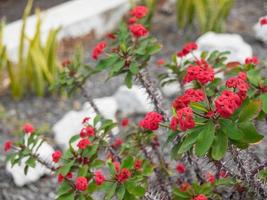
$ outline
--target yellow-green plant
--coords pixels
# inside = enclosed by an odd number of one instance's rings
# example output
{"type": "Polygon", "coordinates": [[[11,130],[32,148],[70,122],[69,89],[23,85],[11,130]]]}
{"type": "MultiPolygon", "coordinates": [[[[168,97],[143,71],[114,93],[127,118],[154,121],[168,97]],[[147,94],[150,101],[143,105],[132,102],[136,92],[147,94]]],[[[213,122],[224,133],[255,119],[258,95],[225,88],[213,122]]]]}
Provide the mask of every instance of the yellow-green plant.
{"type": "Polygon", "coordinates": [[[187,26],[191,25],[196,23],[201,32],[213,31],[218,32],[222,32],[224,28],[225,22],[233,5],[234,0],[176,0],[177,23],[179,28],[183,29],[187,26]]]}
{"type": "Polygon", "coordinates": [[[1,82],[2,74],[2,70],[6,64],[7,60],[6,51],[6,49],[3,43],[3,36],[4,22],[2,21],[0,21],[0,80],[1,82]]]}
{"type": "Polygon", "coordinates": [[[34,36],[31,38],[27,36],[25,30],[27,19],[32,7],[33,0],[29,0],[24,12],[22,20],[23,20],[20,35],[20,42],[18,50],[18,62],[14,63],[7,59],[6,65],[8,73],[10,80],[10,86],[12,93],[15,98],[21,98],[26,91],[33,91],[36,95],[40,96],[44,95],[49,85],[53,84],[57,76],[59,69],[59,65],[56,54],[57,48],[57,43],[56,39],[59,29],[51,29],[45,42],[41,42],[41,26],[42,22],[40,16],[40,12],[38,11],[36,12],[37,18],[34,36]]]}

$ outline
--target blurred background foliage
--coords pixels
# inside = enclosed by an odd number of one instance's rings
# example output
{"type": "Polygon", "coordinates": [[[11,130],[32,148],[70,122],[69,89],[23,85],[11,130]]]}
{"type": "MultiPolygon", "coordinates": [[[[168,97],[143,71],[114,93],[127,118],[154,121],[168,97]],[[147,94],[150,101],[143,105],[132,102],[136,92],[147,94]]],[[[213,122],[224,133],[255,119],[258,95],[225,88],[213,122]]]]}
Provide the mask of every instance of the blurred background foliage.
{"type": "Polygon", "coordinates": [[[225,23],[229,14],[234,3],[234,0],[176,0],[176,7],[177,23],[179,28],[184,29],[190,26],[196,25],[199,30],[203,33],[210,31],[218,32],[222,32],[224,29],[225,23]]]}

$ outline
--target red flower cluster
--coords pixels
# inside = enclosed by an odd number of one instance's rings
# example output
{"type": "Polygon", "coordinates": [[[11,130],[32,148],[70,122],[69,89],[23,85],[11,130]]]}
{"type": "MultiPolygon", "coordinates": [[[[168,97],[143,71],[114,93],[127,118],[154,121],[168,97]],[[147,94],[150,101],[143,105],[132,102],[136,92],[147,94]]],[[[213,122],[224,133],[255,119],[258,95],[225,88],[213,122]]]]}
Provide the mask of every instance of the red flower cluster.
{"type": "Polygon", "coordinates": [[[187,129],[191,129],[195,127],[195,123],[193,117],[193,111],[190,107],[186,107],[181,109],[177,111],[176,112],[177,116],[174,116],[172,117],[170,126],[173,131],[177,130],[177,126],[179,125],[179,127],[182,131],[186,131],[187,129]]]}
{"type": "Polygon", "coordinates": [[[194,42],[190,42],[184,45],[182,50],[178,52],[177,51],[177,56],[179,57],[183,57],[187,55],[191,52],[197,49],[198,47],[196,43],[194,42]]]}
{"type": "Polygon", "coordinates": [[[57,163],[60,159],[62,155],[61,151],[58,150],[56,151],[52,154],[52,158],[53,162],[57,163]]]}
{"type": "Polygon", "coordinates": [[[148,30],[141,24],[134,24],[130,26],[130,30],[134,36],[135,37],[139,38],[140,37],[146,36],[148,34],[148,30]]]}
{"type": "Polygon", "coordinates": [[[180,188],[181,193],[182,192],[186,192],[191,186],[188,182],[184,182],[184,184],[183,182],[180,188]]]}
{"type": "Polygon", "coordinates": [[[184,83],[187,83],[192,81],[195,80],[199,81],[201,84],[205,84],[210,81],[213,81],[214,79],[214,71],[212,67],[208,65],[209,64],[205,61],[203,60],[195,62],[198,65],[192,65],[187,68],[187,70],[186,74],[184,78],[184,83]]]}
{"type": "Polygon", "coordinates": [[[197,196],[192,200],[208,200],[208,198],[203,194],[200,194],[197,196]]]}
{"type": "Polygon", "coordinates": [[[182,164],[177,164],[176,169],[177,172],[181,174],[184,173],[185,173],[186,169],[184,165],[185,164],[180,163],[182,164]]]}
{"type": "Polygon", "coordinates": [[[97,60],[99,56],[103,53],[104,50],[107,45],[105,41],[102,41],[98,43],[95,47],[92,52],[92,58],[96,60],[97,60]]]}
{"type": "Polygon", "coordinates": [[[138,19],[140,19],[147,15],[148,11],[148,8],[144,6],[137,6],[133,8],[130,12],[131,15],[138,19]]]}
{"type": "Polygon", "coordinates": [[[84,177],[78,177],[75,182],[75,186],[77,190],[81,191],[85,191],[86,190],[88,186],[88,182],[86,178],[84,177]]]}
{"type": "Polygon", "coordinates": [[[257,57],[255,56],[251,57],[249,57],[245,59],[245,64],[251,64],[255,65],[259,64],[259,61],[257,57]]]}
{"type": "Polygon", "coordinates": [[[123,143],[122,139],[118,137],[118,139],[117,137],[112,145],[112,147],[116,148],[115,149],[119,148],[122,144],[123,143]]]}
{"type": "Polygon", "coordinates": [[[136,160],[134,164],[134,167],[136,170],[140,170],[142,167],[142,160],[136,160]]]}
{"type": "Polygon", "coordinates": [[[24,133],[29,134],[33,133],[35,130],[33,126],[29,123],[25,123],[23,127],[23,129],[24,133]]]}
{"type": "Polygon", "coordinates": [[[247,82],[246,83],[247,77],[247,76],[245,72],[240,72],[237,77],[233,77],[227,80],[226,82],[226,86],[229,88],[233,88],[238,89],[237,93],[241,100],[244,100],[246,98],[248,89],[249,89],[249,86],[247,82]]]}
{"type": "Polygon", "coordinates": [[[260,19],[260,23],[263,27],[263,25],[267,25],[267,17],[262,18],[260,19]]]}
{"type": "Polygon", "coordinates": [[[6,152],[10,150],[12,146],[12,141],[8,140],[6,142],[5,140],[4,147],[4,151],[6,152]]]}
{"type": "Polygon", "coordinates": [[[80,136],[81,138],[90,137],[95,135],[95,131],[93,127],[92,126],[89,126],[82,128],[80,132],[80,136]]]}
{"type": "Polygon", "coordinates": [[[208,172],[210,173],[207,173],[206,181],[212,184],[215,182],[215,177],[212,173],[208,172]]]}
{"type": "Polygon", "coordinates": [[[128,24],[133,24],[137,22],[137,19],[134,17],[132,17],[128,19],[128,24]]]}
{"type": "Polygon", "coordinates": [[[72,173],[71,172],[67,173],[67,175],[65,177],[61,174],[58,175],[58,183],[59,183],[63,182],[64,178],[71,179],[72,177],[72,173]]]}
{"type": "Polygon", "coordinates": [[[239,96],[236,94],[234,92],[225,90],[225,91],[222,92],[221,96],[220,96],[215,100],[215,104],[216,110],[221,116],[225,118],[229,118],[234,112],[235,110],[239,108],[242,102],[239,96]]]}
{"type": "Polygon", "coordinates": [[[173,101],[172,106],[176,109],[174,110],[178,110],[180,109],[188,106],[190,102],[199,102],[204,100],[204,94],[202,90],[198,89],[194,90],[196,89],[189,88],[191,89],[186,90],[184,94],[184,95],[178,97],[173,101]]]}
{"type": "Polygon", "coordinates": [[[102,171],[99,170],[94,173],[95,179],[96,184],[98,185],[102,185],[105,181],[105,176],[104,176],[102,171]]]}
{"type": "Polygon", "coordinates": [[[163,120],[163,116],[160,114],[156,112],[148,112],[143,120],[140,121],[139,125],[145,129],[153,131],[158,129],[159,127],[159,122],[160,124],[163,120]]]}
{"type": "Polygon", "coordinates": [[[88,138],[84,138],[82,139],[78,142],[77,147],[80,149],[84,149],[89,145],[91,144],[90,140],[88,138]]]}
{"type": "Polygon", "coordinates": [[[129,119],[127,118],[123,118],[121,121],[121,126],[123,127],[127,127],[129,123],[129,119]]]}
{"type": "Polygon", "coordinates": [[[116,175],[116,179],[119,183],[123,183],[124,182],[130,177],[131,177],[131,172],[126,168],[124,168],[120,170],[116,175]]]}

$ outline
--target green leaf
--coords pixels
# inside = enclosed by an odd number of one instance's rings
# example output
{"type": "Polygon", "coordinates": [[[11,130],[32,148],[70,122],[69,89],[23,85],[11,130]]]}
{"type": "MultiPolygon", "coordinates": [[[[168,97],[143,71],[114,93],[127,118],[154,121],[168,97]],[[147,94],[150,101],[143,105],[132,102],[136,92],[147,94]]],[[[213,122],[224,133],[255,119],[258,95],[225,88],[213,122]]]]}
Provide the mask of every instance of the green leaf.
{"type": "Polygon", "coordinates": [[[138,64],[136,62],[132,62],[130,65],[129,70],[130,70],[132,74],[138,74],[139,72],[138,64]]]}
{"type": "Polygon", "coordinates": [[[173,194],[177,197],[181,198],[182,199],[186,199],[190,198],[190,195],[186,192],[181,192],[180,189],[176,188],[173,189],[173,194]]]}
{"type": "Polygon", "coordinates": [[[133,165],[134,164],[134,160],[132,156],[129,156],[122,162],[121,167],[122,168],[126,168],[130,169],[133,165]]]}
{"type": "Polygon", "coordinates": [[[68,175],[66,174],[68,173],[75,162],[75,160],[71,161],[65,165],[59,168],[58,173],[60,173],[64,176],[68,175]]]}
{"type": "Polygon", "coordinates": [[[72,191],[72,188],[70,184],[66,181],[64,180],[62,184],[60,186],[57,192],[58,196],[60,196],[66,193],[68,193],[71,189],[72,191]]]}
{"type": "Polygon", "coordinates": [[[71,144],[75,142],[79,139],[80,139],[80,135],[78,134],[73,136],[72,136],[70,140],[69,141],[70,145],[71,144]]]}
{"type": "Polygon", "coordinates": [[[214,141],[212,145],[212,149],[211,154],[213,159],[218,160],[222,159],[224,156],[227,150],[228,144],[228,138],[225,132],[221,130],[218,130],[216,133],[214,141]]]}
{"type": "Polygon", "coordinates": [[[208,112],[208,110],[201,104],[197,102],[190,102],[190,106],[194,109],[206,112],[208,112]]]}
{"type": "Polygon", "coordinates": [[[97,168],[95,169],[102,167],[104,163],[104,161],[100,160],[94,160],[90,165],[91,168],[97,168]]]}
{"type": "Polygon", "coordinates": [[[214,140],[215,127],[213,123],[209,121],[205,127],[199,134],[198,138],[197,139],[195,147],[195,151],[197,156],[204,156],[210,148],[214,140]]]}
{"type": "Polygon", "coordinates": [[[35,164],[35,159],[31,157],[26,161],[26,163],[27,165],[33,168],[35,167],[36,163],[35,164]]]}
{"type": "Polygon", "coordinates": [[[132,74],[128,72],[126,76],[124,81],[126,85],[129,89],[132,88],[132,74]]]}
{"type": "Polygon", "coordinates": [[[161,44],[160,46],[157,42],[156,44],[151,45],[146,48],[146,52],[148,55],[152,55],[160,51],[161,47],[161,44]]]}
{"type": "Polygon", "coordinates": [[[72,192],[68,192],[70,193],[67,193],[58,197],[58,198],[55,199],[57,200],[74,200],[75,198],[75,194],[72,192]]]}
{"type": "Polygon", "coordinates": [[[107,163],[108,165],[108,167],[111,175],[114,176],[116,171],[113,163],[109,162],[107,163]]]}
{"type": "Polygon", "coordinates": [[[111,56],[105,59],[100,60],[97,65],[96,68],[96,69],[101,71],[102,70],[110,67],[118,60],[118,56],[114,54],[114,55],[112,54],[111,56]]]}
{"type": "Polygon", "coordinates": [[[120,185],[117,192],[117,196],[118,200],[123,200],[125,193],[125,186],[124,185],[120,185]]]}
{"type": "Polygon", "coordinates": [[[259,113],[261,109],[261,101],[259,100],[255,100],[250,102],[241,110],[239,118],[239,122],[242,122],[249,121],[255,118],[259,113]]]}
{"type": "Polygon", "coordinates": [[[119,72],[124,66],[124,60],[120,60],[116,62],[112,67],[110,73],[111,76],[113,76],[113,74],[119,72]]]}
{"type": "Polygon", "coordinates": [[[259,71],[255,69],[252,69],[248,71],[247,74],[248,79],[253,85],[258,86],[261,79],[259,71]]]}
{"type": "Polygon", "coordinates": [[[243,135],[239,128],[230,120],[226,119],[222,119],[221,118],[220,123],[222,129],[227,135],[230,139],[237,140],[242,140],[243,135]]]}
{"type": "Polygon", "coordinates": [[[243,133],[243,140],[248,143],[256,143],[262,140],[264,136],[258,133],[255,127],[252,123],[253,122],[242,122],[244,123],[240,123],[238,126],[241,130],[243,133]]]}
{"type": "Polygon", "coordinates": [[[200,127],[197,127],[188,132],[184,140],[183,140],[181,145],[178,151],[178,154],[181,154],[189,150],[193,145],[196,141],[200,133],[200,130],[202,130],[203,126],[198,126],[200,127]]]}
{"type": "Polygon", "coordinates": [[[88,173],[88,169],[89,169],[88,165],[83,165],[79,170],[78,176],[86,176],[88,173]]]}
{"type": "Polygon", "coordinates": [[[108,190],[106,190],[106,195],[105,199],[108,200],[112,199],[112,198],[114,195],[117,187],[117,183],[113,183],[111,186],[111,187],[108,188],[108,190]]]}
{"type": "Polygon", "coordinates": [[[126,188],[129,193],[134,195],[135,196],[142,197],[145,193],[145,188],[144,188],[140,186],[135,182],[131,181],[129,181],[125,184],[126,186],[126,188]]]}
{"type": "Polygon", "coordinates": [[[265,114],[267,114],[267,93],[263,93],[265,94],[261,94],[261,97],[260,95],[262,102],[262,109],[265,114]]]}

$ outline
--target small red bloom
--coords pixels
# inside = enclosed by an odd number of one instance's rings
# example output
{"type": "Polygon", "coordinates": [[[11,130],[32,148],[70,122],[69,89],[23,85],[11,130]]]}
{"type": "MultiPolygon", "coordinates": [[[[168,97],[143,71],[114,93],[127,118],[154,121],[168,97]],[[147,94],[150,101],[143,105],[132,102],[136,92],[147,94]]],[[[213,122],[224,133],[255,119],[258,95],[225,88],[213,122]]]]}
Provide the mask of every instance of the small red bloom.
{"type": "Polygon", "coordinates": [[[143,120],[140,121],[139,125],[145,129],[153,131],[158,129],[159,127],[159,122],[160,124],[163,120],[163,116],[160,114],[156,112],[148,112],[143,120]]]}
{"type": "Polygon", "coordinates": [[[113,162],[114,167],[117,173],[118,172],[120,171],[120,163],[118,162],[113,162]]]}
{"type": "Polygon", "coordinates": [[[10,150],[12,146],[12,141],[11,140],[7,140],[6,142],[5,140],[4,147],[4,151],[6,152],[10,150]]]}
{"type": "Polygon", "coordinates": [[[135,24],[137,20],[137,18],[133,17],[132,17],[128,19],[128,24],[135,24]]]}
{"type": "Polygon", "coordinates": [[[52,158],[55,163],[57,163],[60,159],[62,155],[62,153],[58,150],[56,151],[52,154],[52,158]]]}
{"type": "Polygon", "coordinates": [[[33,126],[29,123],[25,123],[23,127],[24,134],[25,133],[30,134],[34,132],[35,130],[33,126]]]}
{"type": "Polygon", "coordinates": [[[215,176],[211,173],[209,172],[207,175],[207,180],[206,181],[212,184],[215,182],[215,176]]]}
{"type": "Polygon", "coordinates": [[[82,124],[88,123],[88,122],[90,119],[90,117],[85,117],[82,122],[82,124]]]}
{"type": "Polygon", "coordinates": [[[208,198],[203,194],[200,194],[197,196],[192,200],[208,200],[208,198]]]}
{"type": "Polygon", "coordinates": [[[102,41],[98,43],[95,47],[92,52],[92,58],[96,60],[97,60],[99,56],[103,53],[104,50],[107,45],[105,41],[102,41]]]}
{"type": "Polygon", "coordinates": [[[179,128],[183,131],[186,131],[187,129],[191,129],[195,127],[195,123],[193,117],[193,112],[191,108],[190,107],[187,107],[183,108],[177,111],[177,119],[179,124],[179,128]]]}
{"type": "Polygon", "coordinates": [[[78,148],[80,149],[84,149],[89,145],[91,144],[90,140],[87,138],[83,138],[85,139],[81,139],[77,145],[78,148]]]}
{"type": "Polygon", "coordinates": [[[259,64],[259,61],[257,57],[255,56],[251,57],[249,57],[245,59],[245,64],[251,64],[255,65],[259,64]]]}
{"type": "Polygon", "coordinates": [[[171,119],[170,124],[170,128],[174,131],[178,130],[177,129],[177,125],[178,127],[179,122],[177,118],[173,116],[171,119]]]}
{"type": "Polygon", "coordinates": [[[141,24],[134,24],[130,26],[130,30],[134,36],[138,38],[141,37],[146,36],[148,34],[148,30],[141,24]]]}
{"type": "Polygon", "coordinates": [[[183,57],[190,53],[191,52],[197,49],[198,47],[198,45],[194,42],[190,42],[186,44],[185,44],[182,49],[181,51],[177,52],[177,56],[179,57],[183,57]]]}
{"type": "Polygon", "coordinates": [[[130,177],[131,177],[131,172],[126,168],[122,168],[124,169],[121,169],[119,173],[116,175],[116,179],[119,183],[123,183],[124,182],[130,177]]]}
{"type": "Polygon", "coordinates": [[[165,60],[163,59],[158,59],[156,63],[156,64],[160,66],[160,65],[164,65],[165,64],[165,60]]]}
{"type": "Polygon", "coordinates": [[[263,18],[260,19],[260,23],[263,27],[263,25],[267,25],[267,17],[263,18]]]}
{"type": "Polygon", "coordinates": [[[71,179],[72,178],[72,174],[70,171],[65,177],[61,174],[58,175],[58,183],[64,182],[63,181],[66,176],[67,179],[71,179]]]}
{"type": "Polygon", "coordinates": [[[88,186],[88,182],[86,178],[84,177],[78,177],[75,182],[76,189],[80,191],[85,191],[86,190],[88,186]]]}
{"type": "Polygon", "coordinates": [[[123,142],[121,138],[117,137],[114,142],[115,143],[111,145],[115,148],[119,148],[122,144],[123,142]]]}
{"type": "Polygon", "coordinates": [[[185,173],[186,169],[184,165],[185,164],[180,163],[182,164],[177,164],[176,169],[177,172],[181,174],[184,173],[185,173]]]}
{"type": "Polygon", "coordinates": [[[93,127],[92,126],[88,126],[83,128],[82,129],[80,132],[80,137],[85,138],[86,137],[90,137],[95,135],[95,131],[93,127]]]}
{"type": "Polygon", "coordinates": [[[123,127],[127,127],[129,123],[129,119],[127,118],[123,118],[121,121],[121,126],[123,127]]]}
{"type": "Polygon", "coordinates": [[[134,167],[136,170],[140,170],[142,167],[142,160],[136,160],[134,164],[134,167]]]}
{"type": "Polygon", "coordinates": [[[62,64],[62,65],[64,68],[70,65],[71,63],[72,62],[68,59],[64,59],[61,64],[62,64]]]}
{"type": "Polygon", "coordinates": [[[148,11],[148,8],[144,6],[137,6],[133,8],[130,12],[130,14],[138,19],[140,19],[147,15],[148,11]]]}
{"type": "Polygon", "coordinates": [[[109,40],[110,39],[115,40],[116,39],[116,35],[112,33],[107,33],[106,36],[109,40]]]}
{"type": "Polygon", "coordinates": [[[190,184],[187,182],[185,182],[181,185],[180,190],[181,192],[185,192],[186,191],[190,188],[190,184]]]}
{"type": "Polygon", "coordinates": [[[222,178],[226,178],[227,176],[227,171],[223,170],[222,169],[219,173],[219,177],[222,178]]]}
{"type": "Polygon", "coordinates": [[[94,173],[95,179],[96,184],[98,185],[102,185],[105,181],[105,176],[104,176],[102,171],[100,170],[99,170],[94,173]]]}

